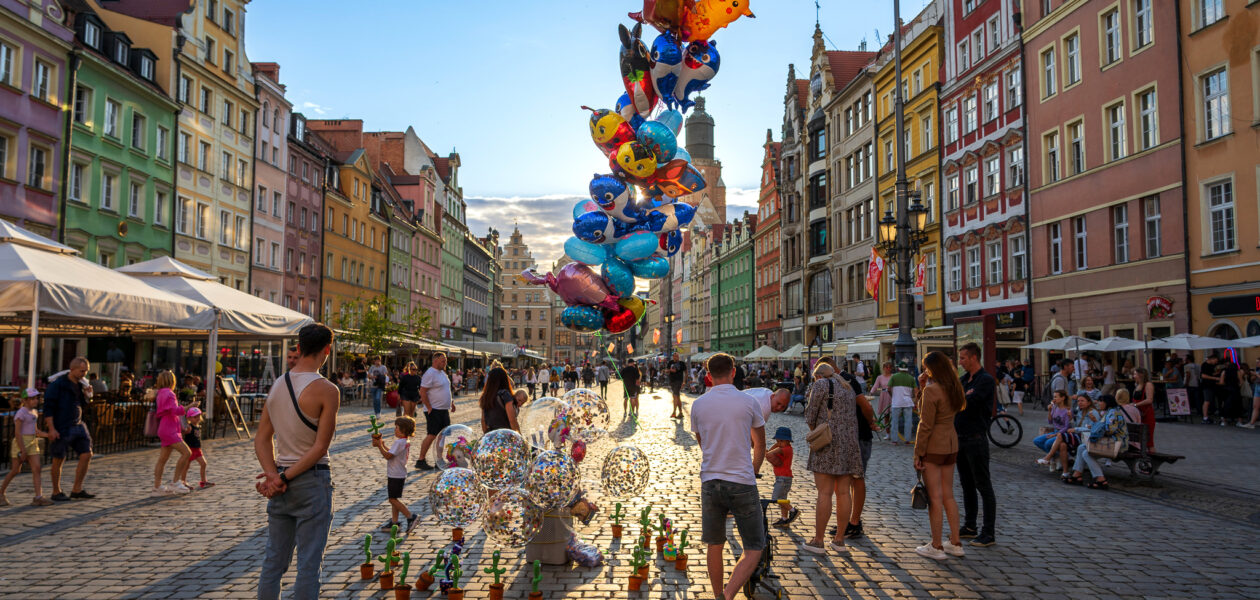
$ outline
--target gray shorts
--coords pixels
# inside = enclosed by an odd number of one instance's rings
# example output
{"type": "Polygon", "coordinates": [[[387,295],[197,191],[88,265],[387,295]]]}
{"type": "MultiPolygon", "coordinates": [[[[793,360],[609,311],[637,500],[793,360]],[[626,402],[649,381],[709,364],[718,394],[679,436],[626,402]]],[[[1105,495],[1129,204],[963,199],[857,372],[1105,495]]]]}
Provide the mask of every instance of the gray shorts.
{"type": "Polygon", "coordinates": [[[859,440],[860,453],[863,466],[863,473],[867,472],[867,468],[872,452],[872,440],[859,440]]]}
{"type": "Polygon", "coordinates": [[[787,496],[791,489],[792,485],[792,477],[782,476],[776,476],[771,498],[773,500],[780,500],[787,499],[787,496]]]}
{"type": "Polygon", "coordinates": [[[743,545],[745,550],[760,551],[766,547],[766,535],[757,486],[735,483],[722,480],[710,480],[702,483],[702,543],[709,545],[721,545],[726,543],[726,515],[732,514],[743,545]]]}

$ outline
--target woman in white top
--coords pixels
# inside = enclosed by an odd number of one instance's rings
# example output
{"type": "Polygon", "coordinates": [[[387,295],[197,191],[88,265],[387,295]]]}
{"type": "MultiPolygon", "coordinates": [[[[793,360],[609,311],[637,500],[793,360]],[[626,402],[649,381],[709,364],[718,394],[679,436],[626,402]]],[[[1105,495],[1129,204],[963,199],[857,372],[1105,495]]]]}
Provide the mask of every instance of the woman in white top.
{"type": "Polygon", "coordinates": [[[524,381],[528,389],[531,399],[535,398],[536,382],[536,373],[533,367],[526,367],[524,375],[524,381]]]}

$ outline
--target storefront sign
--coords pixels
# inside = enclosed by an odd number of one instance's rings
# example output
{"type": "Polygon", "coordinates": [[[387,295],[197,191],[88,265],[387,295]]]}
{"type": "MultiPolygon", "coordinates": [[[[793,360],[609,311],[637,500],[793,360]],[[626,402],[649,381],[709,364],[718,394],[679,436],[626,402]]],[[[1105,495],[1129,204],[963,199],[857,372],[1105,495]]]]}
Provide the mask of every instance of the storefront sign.
{"type": "Polygon", "coordinates": [[[1169,298],[1161,296],[1151,296],[1146,303],[1147,311],[1149,318],[1156,319],[1164,319],[1174,316],[1173,307],[1174,301],[1169,298]]]}
{"type": "Polygon", "coordinates": [[[995,323],[995,327],[1002,328],[1023,327],[1025,324],[1025,313],[1022,311],[1013,311],[994,314],[995,323]]]}
{"type": "Polygon", "coordinates": [[[1248,294],[1246,295],[1216,297],[1210,300],[1208,306],[1209,313],[1215,317],[1249,314],[1260,314],[1260,294],[1248,294]]]}

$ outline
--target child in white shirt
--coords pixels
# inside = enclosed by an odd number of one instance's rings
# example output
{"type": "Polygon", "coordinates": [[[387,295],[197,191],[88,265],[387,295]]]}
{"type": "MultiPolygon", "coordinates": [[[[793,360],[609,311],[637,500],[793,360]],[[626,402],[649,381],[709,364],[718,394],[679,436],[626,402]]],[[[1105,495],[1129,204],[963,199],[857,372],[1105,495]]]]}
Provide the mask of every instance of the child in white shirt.
{"type": "Polygon", "coordinates": [[[416,425],[413,417],[403,416],[395,420],[394,441],[387,450],[382,439],[374,439],[374,445],[381,451],[382,455],[387,461],[387,473],[388,501],[391,507],[391,520],[381,527],[381,531],[388,531],[395,525],[399,525],[400,512],[406,519],[405,531],[409,533],[417,521],[419,516],[412,514],[401,499],[402,493],[407,473],[407,462],[409,455],[410,444],[409,439],[414,434],[416,425]]]}

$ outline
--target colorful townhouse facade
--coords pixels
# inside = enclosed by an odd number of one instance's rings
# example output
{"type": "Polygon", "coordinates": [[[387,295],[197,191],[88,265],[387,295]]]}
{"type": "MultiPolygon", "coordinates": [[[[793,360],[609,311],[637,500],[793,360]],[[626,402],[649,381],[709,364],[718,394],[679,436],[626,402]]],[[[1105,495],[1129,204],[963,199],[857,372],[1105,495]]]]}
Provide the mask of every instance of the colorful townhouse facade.
{"type": "Polygon", "coordinates": [[[808,135],[805,126],[810,80],[797,78],[794,65],[789,63],[784,103],[784,113],[781,131],[781,160],[779,196],[781,205],[780,226],[781,233],[780,268],[782,280],[781,293],[783,344],[788,347],[804,343],[804,321],[803,269],[805,253],[804,204],[806,179],[803,173],[807,160],[808,135]]]}
{"type": "Polygon", "coordinates": [[[743,216],[724,228],[721,236],[713,243],[712,288],[712,348],[739,357],[755,350],[754,287],[754,266],[753,237],[757,223],[757,217],[746,212],[743,216]]]}
{"type": "Polygon", "coordinates": [[[463,340],[464,286],[464,238],[468,231],[466,223],[466,205],[458,184],[459,154],[453,153],[447,157],[432,156],[438,177],[442,183],[438,200],[443,206],[440,320],[442,339],[463,340]]]}
{"type": "Polygon", "coordinates": [[[252,215],[252,257],[250,265],[250,285],[252,294],[297,311],[296,298],[284,293],[285,272],[307,270],[309,266],[297,249],[287,247],[285,231],[289,222],[302,229],[311,218],[309,210],[287,197],[289,163],[287,133],[292,106],[285,98],[285,88],[279,81],[280,66],[275,63],[252,63],[253,72],[259,109],[255,120],[255,160],[254,203],[252,215]]]}
{"type": "Polygon", "coordinates": [[[291,113],[285,142],[288,156],[285,179],[286,201],[299,216],[296,220],[286,219],[284,225],[284,245],[286,253],[293,251],[297,268],[284,270],[283,293],[286,299],[293,298],[291,308],[315,318],[327,320],[331,310],[325,310],[321,292],[324,277],[332,277],[338,264],[324,248],[324,238],[337,225],[332,206],[325,209],[326,177],[331,171],[332,148],[316,134],[308,129],[305,116],[300,113],[291,113]]]}
{"type": "Polygon", "coordinates": [[[765,345],[782,351],[781,317],[782,313],[780,271],[780,203],[778,193],[781,143],[773,141],[772,131],[768,129],[764,143],[757,216],[759,225],[753,233],[755,264],[755,306],[754,310],[755,332],[755,346],[765,345]]]}
{"type": "Polygon", "coordinates": [[[528,269],[540,269],[539,265],[519,227],[515,227],[503,247],[499,260],[499,285],[503,291],[498,307],[500,311],[500,327],[498,340],[531,350],[544,357],[552,357],[552,315],[550,295],[543,287],[527,285],[519,278],[519,274],[528,269]]]}

